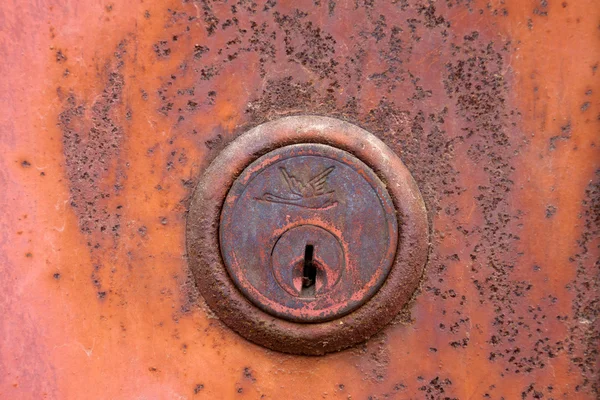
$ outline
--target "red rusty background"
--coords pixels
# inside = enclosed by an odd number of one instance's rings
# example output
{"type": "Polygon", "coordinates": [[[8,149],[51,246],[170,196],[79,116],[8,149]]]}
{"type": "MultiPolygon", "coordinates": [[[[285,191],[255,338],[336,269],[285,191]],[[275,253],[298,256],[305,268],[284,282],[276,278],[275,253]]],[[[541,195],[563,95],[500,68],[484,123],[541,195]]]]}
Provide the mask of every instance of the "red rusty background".
{"type": "Polygon", "coordinates": [[[0,7],[1,95],[0,220],[0,398],[396,398],[593,399],[598,397],[599,306],[598,237],[600,207],[598,69],[600,61],[600,10],[593,0],[389,1],[140,1],[4,1],[0,7]],[[231,139],[261,122],[298,113],[317,113],[347,120],[376,134],[399,154],[416,179],[428,207],[432,233],[432,249],[425,277],[412,307],[376,337],[359,347],[319,358],[284,355],[252,345],[222,325],[205,307],[191,280],[185,256],[185,217],[191,191],[205,167],[231,139]]]}

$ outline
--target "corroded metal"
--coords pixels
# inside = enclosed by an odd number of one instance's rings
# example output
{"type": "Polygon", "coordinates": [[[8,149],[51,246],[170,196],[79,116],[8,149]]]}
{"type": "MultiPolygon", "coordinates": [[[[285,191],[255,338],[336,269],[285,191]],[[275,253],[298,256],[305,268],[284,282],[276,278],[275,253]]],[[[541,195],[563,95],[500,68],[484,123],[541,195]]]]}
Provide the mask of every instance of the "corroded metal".
{"type": "Polygon", "coordinates": [[[202,295],[221,319],[244,337],[270,348],[296,354],[320,354],[345,348],[365,340],[391,321],[411,297],[420,280],[427,256],[428,230],[426,210],[417,186],[403,163],[385,144],[366,131],[352,124],[331,118],[314,116],[296,116],[284,118],[261,125],[240,136],[221,153],[206,170],[193,196],[187,222],[188,257],[202,295]]]}
{"type": "Polygon", "coordinates": [[[270,152],[247,167],[228,193],[221,216],[220,237],[221,251],[230,275],[243,293],[264,310],[277,316],[299,322],[317,322],[329,320],[342,316],[362,305],[379,289],[387,277],[395,255],[398,234],[396,215],[392,201],[380,180],[369,168],[349,153],[324,145],[309,144],[289,146],[270,152]]]}
{"type": "Polygon", "coordinates": [[[13,399],[174,399],[289,399],[595,399],[599,398],[600,282],[598,278],[600,187],[598,22],[600,14],[597,0],[476,0],[238,1],[188,0],[29,1],[0,1],[0,255],[0,398],[13,399]],[[431,233],[429,259],[417,292],[397,317],[374,337],[351,349],[317,358],[292,356],[254,345],[231,330],[208,308],[189,271],[185,227],[192,191],[209,164],[235,138],[266,121],[297,114],[329,115],[362,127],[377,136],[401,158],[416,181],[426,204],[431,233]]]}

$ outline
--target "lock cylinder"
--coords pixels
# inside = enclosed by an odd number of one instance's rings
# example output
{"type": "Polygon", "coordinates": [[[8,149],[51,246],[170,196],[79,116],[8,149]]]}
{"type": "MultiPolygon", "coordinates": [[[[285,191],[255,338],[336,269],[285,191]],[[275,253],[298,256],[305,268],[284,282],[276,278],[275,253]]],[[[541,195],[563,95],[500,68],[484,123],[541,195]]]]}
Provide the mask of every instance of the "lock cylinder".
{"type": "Polygon", "coordinates": [[[250,164],[235,181],[225,200],[220,220],[220,238],[221,252],[229,274],[239,288],[255,305],[278,317],[300,322],[317,322],[329,320],[345,315],[363,304],[381,287],[387,276],[396,252],[397,236],[397,221],[393,203],[383,184],[370,168],[348,152],[324,144],[295,144],[271,151],[250,164]]]}
{"type": "Polygon", "coordinates": [[[428,231],[426,211],[416,184],[398,157],[383,143],[369,133],[353,125],[331,118],[306,116],[285,118],[256,127],[233,141],[208,167],[194,193],[188,217],[187,237],[190,266],[202,295],[223,322],[248,339],[275,350],[299,354],[320,354],[341,349],[363,341],[390,321],[407,303],[417,286],[427,258],[428,231]]]}

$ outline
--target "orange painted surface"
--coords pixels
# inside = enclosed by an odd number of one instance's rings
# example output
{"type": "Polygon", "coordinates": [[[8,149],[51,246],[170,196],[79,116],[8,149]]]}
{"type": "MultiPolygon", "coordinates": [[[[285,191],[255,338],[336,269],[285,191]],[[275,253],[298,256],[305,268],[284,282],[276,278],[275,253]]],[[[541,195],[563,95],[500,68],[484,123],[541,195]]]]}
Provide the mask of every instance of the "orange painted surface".
{"type": "Polygon", "coordinates": [[[598,256],[599,114],[600,10],[593,0],[556,2],[516,1],[464,4],[438,4],[436,9],[371,2],[278,2],[274,6],[239,4],[233,18],[230,2],[120,1],[107,2],[55,1],[24,2],[8,0],[0,4],[1,97],[0,140],[0,399],[36,399],[353,398],[514,398],[594,399],[598,389],[598,256]],[[185,218],[192,188],[205,167],[225,144],[259,122],[295,113],[316,113],[343,117],[378,135],[400,154],[424,192],[432,223],[432,252],[422,285],[411,306],[391,325],[360,347],[321,357],[300,357],[268,351],[244,340],[212,317],[190,280],[185,247],[185,218]],[[485,135],[498,119],[507,138],[485,135]],[[478,90],[469,73],[488,79],[478,90]],[[399,47],[386,54],[394,35],[401,39],[399,47]],[[428,129],[420,136],[416,135],[418,122],[428,129]],[[489,43],[495,49],[490,56],[482,56],[489,43]],[[292,19],[297,7],[308,13],[292,19]],[[486,90],[496,82],[499,91],[486,90]],[[421,109],[424,123],[415,117],[421,109]]]}

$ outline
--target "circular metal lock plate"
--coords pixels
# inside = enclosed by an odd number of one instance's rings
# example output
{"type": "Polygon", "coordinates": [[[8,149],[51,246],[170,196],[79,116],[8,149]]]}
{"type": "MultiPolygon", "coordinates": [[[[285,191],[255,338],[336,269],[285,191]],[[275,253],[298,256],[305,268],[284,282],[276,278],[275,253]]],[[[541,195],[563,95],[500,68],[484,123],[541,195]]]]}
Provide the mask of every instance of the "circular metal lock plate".
{"type": "Polygon", "coordinates": [[[377,138],[357,126],[333,118],[310,116],[288,117],[261,125],[240,136],[218,155],[204,173],[194,193],[187,221],[187,239],[189,262],[197,284],[208,305],[224,323],[249,340],[275,350],[299,354],[321,354],[342,349],[364,341],[388,323],[407,304],[418,285],[427,258],[428,228],[425,208],[416,184],[396,154],[377,138]]]}
{"type": "Polygon", "coordinates": [[[363,304],[380,288],[388,274],[396,251],[397,235],[397,222],[393,203],[382,182],[366,165],[347,152],[323,144],[300,144],[283,147],[270,152],[249,165],[235,182],[225,201],[221,217],[220,230],[221,250],[228,272],[238,287],[255,305],[276,316],[298,322],[319,322],[342,316],[363,304]]]}

